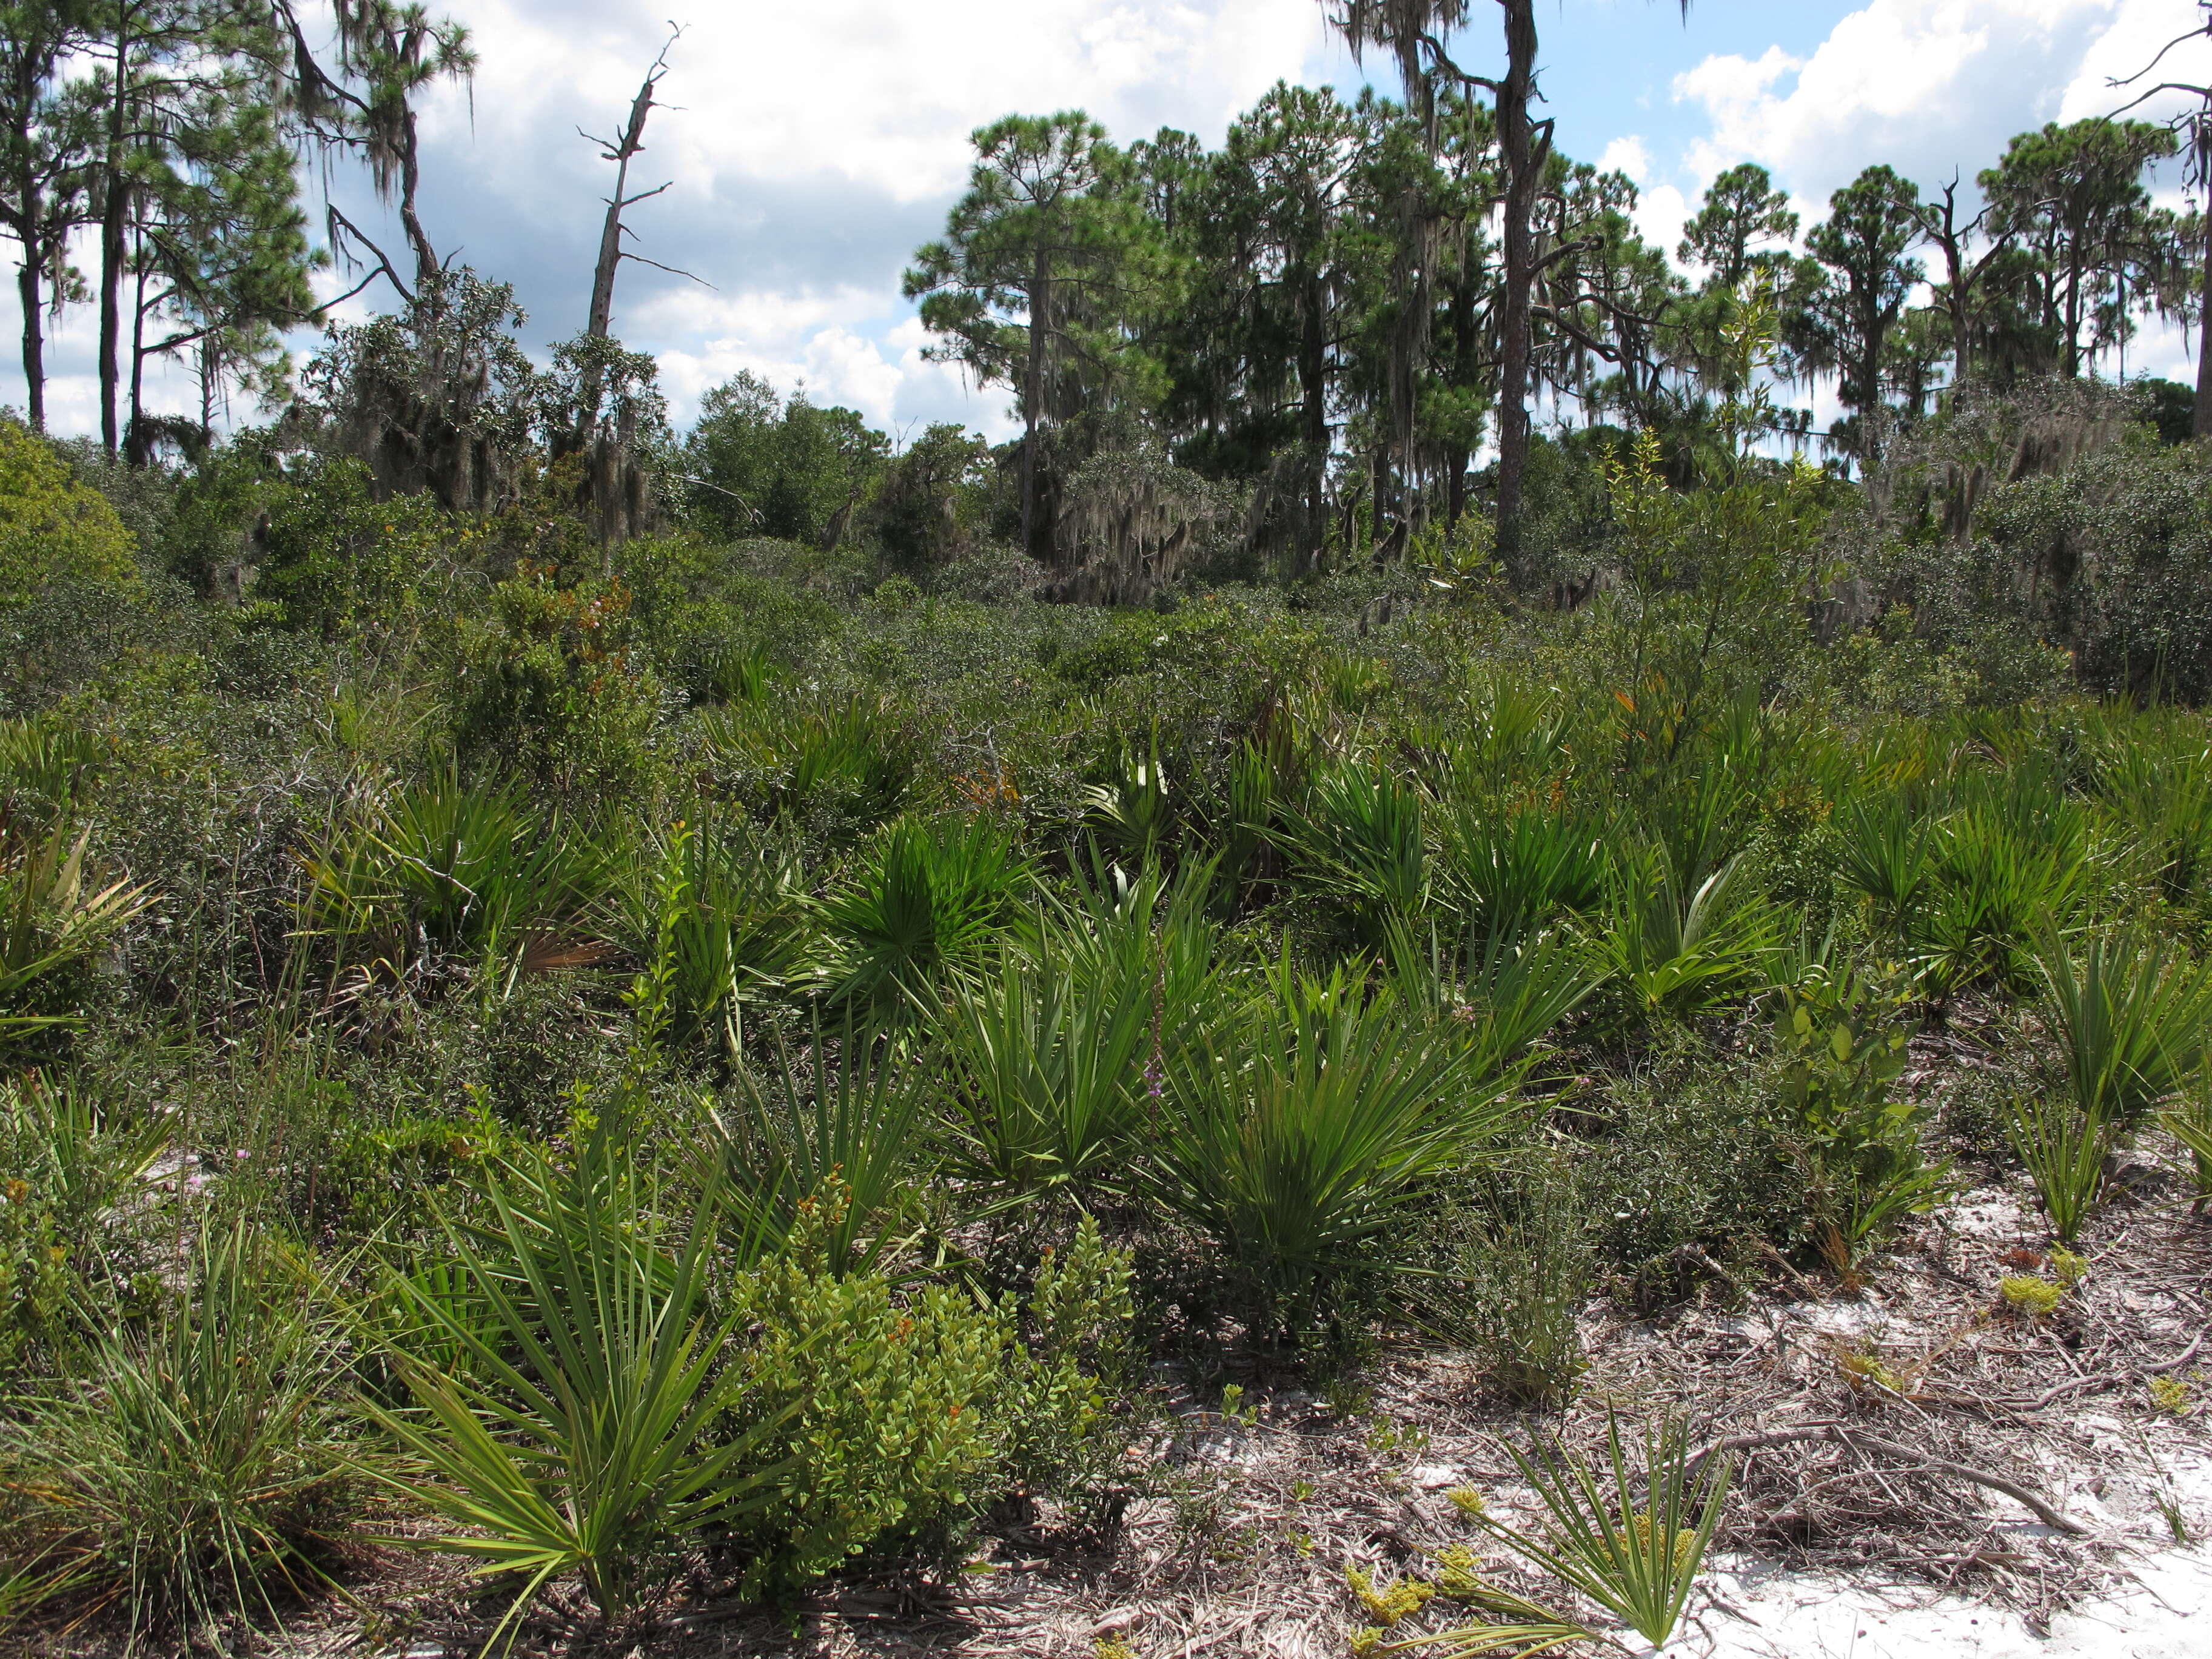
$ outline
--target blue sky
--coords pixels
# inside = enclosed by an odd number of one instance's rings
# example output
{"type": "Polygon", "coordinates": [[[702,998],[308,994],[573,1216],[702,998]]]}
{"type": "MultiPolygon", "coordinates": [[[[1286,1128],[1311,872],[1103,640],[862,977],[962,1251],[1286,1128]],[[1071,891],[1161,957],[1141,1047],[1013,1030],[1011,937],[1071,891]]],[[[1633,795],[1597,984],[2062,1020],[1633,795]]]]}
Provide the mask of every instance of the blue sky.
{"type": "MultiPolygon", "coordinates": [[[[627,265],[617,295],[617,332],[658,357],[679,421],[708,388],[745,368],[901,432],[943,418],[1004,432],[1006,396],[921,358],[926,341],[897,284],[912,247],[938,232],[966,173],[969,131],[1006,112],[1084,106],[1126,141],[1170,123],[1217,142],[1227,121],[1279,77],[1350,88],[1362,75],[1324,29],[1315,0],[813,0],[801,7],[718,6],[688,15],[639,167],[643,181],[672,187],[632,213],[641,252],[697,272],[712,288],[627,265]]],[[[1645,233],[1668,247],[1711,173],[1742,159],[1762,161],[1814,221],[1831,191],[1869,161],[1885,161],[1929,187],[1989,164],[2014,131],[2113,108],[2107,77],[2129,72],[2201,15],[2188,0],[1697,0],[1685,21],[1673,0],[1539,0],[1542,84],[1565,152],[1623,168],[1640,183],[1645,233]]],[[[483,61],[472,93],[444,88],[426,103],[424,216],[439,247],[518,286],[533,349],[580,330],[609,168],[574,131],[614,126],[665,33],[672,0],[448,0],[443,9],[471,24],[483,61]]],[[[80,307],[58,337],[50,404],[63,430],[94,424],[89,312],[80,307]]],[[[1478,73],[1498,58],[1497,9],[1478,0],[1454,54],[1478,73]]],[[[2138,347],[2130,370],[2182,368],[2182,343],[2172,337],[2138,347]]],[[[341,173],[336,188],[356,216],[374,216],[360,180],[341,173]]],[[[2203,80],[2212,67],[2201,52],[2173,64],[2203,80]]],[[[21,402],[11,354],[0,402],[21,402]]],[[[171,385],[156,396],[181,408],[185,388],[171,385]]]]}

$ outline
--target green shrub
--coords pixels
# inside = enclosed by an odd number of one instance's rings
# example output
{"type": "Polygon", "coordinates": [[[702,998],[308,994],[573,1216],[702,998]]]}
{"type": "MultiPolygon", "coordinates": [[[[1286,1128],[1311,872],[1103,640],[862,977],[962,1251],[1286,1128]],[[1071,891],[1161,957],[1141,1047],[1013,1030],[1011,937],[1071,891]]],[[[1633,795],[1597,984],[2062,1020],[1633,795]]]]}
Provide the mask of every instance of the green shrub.
{"type": "Polygon", "coordinates": [[[740,827],[711,823],[644,840],[622,874],[618,897],[623,946],[641,961],[653,956],[661,883],[672,872],[680,881],[684,901],[672,921],[672,1035],[677,1041],[721,1040],[728,1020],[741,1006],[805,983],[810,966],[812,909],[799,861],[788,847],[740,827]]]}
{"type": "Polygon", "coordinates": [[[644,781],[649,763],[648,736],[658,709],[658,690],[650,673],[631,649],[629,592],[617,582],[580,581],[563,586],[548,568],[527,565],[492,591],[489,617],[465,617],[461,624],[453,696],[454,751],[465,769],[519,779],[561,800],[579,805],[630,793],[644,781]]]}
{"type": "Polygon", "coordinates": [[[52,581],[119,583],[136,579],[134,539],[106,499],[94,489],[76,481],[60,454],[11,414],[0,414],[0,609],[21,601],[39,587],[52,581]]]}
{"type": "Polygon", "coordinates": [[[736,1314],[758,1333],[732,1368],[743,1380],[742,1402],[728,1414],[728,1431],[756,1434],[782,1468],[772,1500],[729,1528],[726,1546],[744,1561],[747,1591],[781,1601],[878,1542],[955,1522],[975,1512],[1015,1477],[1048,1485],[1091,1462],[1129,1313],[1127,1258],[1100,1245],[1095,1226],[1085,1226],[1066,1256],[1040,1270],[1029,1308],[1032,1342],[1024,1342],[1020,1313],[1011,1299],[991,1304],[957,1287],[933,1285],[898,1295],[883,1273],[844,1273],[833,1255],[845,1197],[834,1182],[812,1199],[787,1249],[736,1290],[736,1314]]]}
{"type": "Polygon", "coordinates": [[[744,1373],[722,1363],[737,1312],[708,1313],[702,1281],[715,1237],[713,1189],[689,1212],[665,1213],[655,1182],[610,1125],[589,1125],[567,1169],[530,1152],[485,1186],[493,1222],[483,1239],[449,1218],[446,1243],[462,1287],[413,1273],[393,1281],[416,1348],[392,1353],[421,1416],[375,1410],[375,1419],[433,1480],[384,1477],[459,1527],[434,1546],[474,1561],[478,1572],[522,1578],[501,1630],[554,1578],[574,1571],[603,1616],[626,1613],[666,1576],[695,1533],[768,1501],[778,1468],[761,1451],[775,1415],[733,1437],[710,1433],[746,1387],[744,1373]]]}
{"type": "Polygon", "coordinates": [[[1778,916],[1763,897],[1747,891],[1740,864],[1732,861],[1708,875],[1691,891],[1679,880],[1669,855],[1655,847],[1616,866],[1613,901],[1596,943],[1613,973],[1618,993],[1638,1016],[1686,1018],[1713,1010],[1765,982],[1778,937],[1778,916]]]}
{"type": "Polygon", "coordinates": [[[145,1177],[170,1143],[170,1125],[161,1115],[99,1107],[88,1091],[51,1085],[36,1073],[0,1083],[0,1366],[22,1364],[33,1345],[52,1355],[65,1335],[73,1339],[101,1309],[142,1303],[153,1281],[141,1253],[145,1177]]]}
{"type": "Polygon", "coordinates": [[[1469,1348],[1487,1384],[1510,1400],[1555,1407],[1569,1398],[1587,1363],[1578,1319],[1595,1287],[1596,1260],[1571,1172],[1523,1155],[1523,1164],[1486,1183],[1463,1203],[1446,1211],[1435,1229],[1440,1257],[1435,1314],[1439,1334],[1469,1348]]]}
{"type": "Polygon", "coordinates": [[[76,1291],[68,1251],[51,1199],[21,1176],[0,1177],[0,1366],[12,1370],[21,1363],[27,1347],[48,1337],[76,1291]]]}
{"type": "Polygon", "coordinates": [[[342,963],[382,961],[395,976],[417,970],[423,953],[465,957],[513,978],[534,945],[541,964],[574,952],[580,926],[611,884],[609,854],[594,836],[576,833],[561,814],[543,814],[530,807],[514,786],[471,783],[447,770],[392,793],[306,854],[305,919],[311,928],[334,939],[342,963]]]}
{"type": "Polygon", "coordinates": [[[946,1137],[952,1158],[970,1175],[1024,1196],[1060,1188],[1083,1194],[1124,1188],[1138,1107],[1139,1060],[1151,1038],[1152,988],[1080,971],[1049,933],[1034,952],[1011,951],[957,979],[948,990],[940,1024],[952,1070],[946,1092],[946,1137]]]}
{"type": "Polygon", "coordinates": [[[1683,1279],[1678,1251],[1689,1245],[1727,1262],[1761,1254],[1762,1244],[1792,1252],[1809,1241],[1804,1175],[1793,1133],[1778,1101],[1771,1058],[1731,1059],[1681,1037],[1632,1073],[1613,1081],[1585,1164],[1586,1202],[1599,1249],[1635,1299],[1646,1304],[1674,1296],[1683,1279]]]}
{"type": "Polygon", "coordinates": [[[2045,805],[2030,799],[2031,784],[2008,799],[1977,800],[1943,822],[1937,836],[1932,896],[1906,935],[1923,982],[1932,994],[1942,999],[1984,979],[2010,991],[2033,982],[2034,931],[2045,917],[2070,917],[2082,896],[2087,876],[2087,826],[2077,806],[2055,798],[2045,805]]]}
{"type": "Polygon", "coordinates": [[[2064,1054],[2066,1074],[2076,1109],[2110,1121],[2118,1131],[2135,1129],[2203,1066],[2212,1035],[2212,963],[2193,967],[2176,959],[2161,942],[2120,935],[2090,938],[2078,959],[2058,929],[2046,924],[2041,933],[2039,958],[2064,1054]]]}
{"type": "Polygon", "coordinates": [[[1784,992],[1773,1030],[1781,1066],[1778,1085],[1782,1101],[1792,1115],[1805,1161],[1811,1222],[1817,1246],[1832,1265],[1847,1272],[1861,1254],[1906,1216],[1930,1209],[1946,1193],[1948,1170],[1929,1162],[1921,1141],[1926,1112],[1911,1102],[1893,1097],[1890,1088],[1907,1064],[1907,1030],[1895,1019],[1899,1000],[1848,970],[1831,981],[1784,992]]]}

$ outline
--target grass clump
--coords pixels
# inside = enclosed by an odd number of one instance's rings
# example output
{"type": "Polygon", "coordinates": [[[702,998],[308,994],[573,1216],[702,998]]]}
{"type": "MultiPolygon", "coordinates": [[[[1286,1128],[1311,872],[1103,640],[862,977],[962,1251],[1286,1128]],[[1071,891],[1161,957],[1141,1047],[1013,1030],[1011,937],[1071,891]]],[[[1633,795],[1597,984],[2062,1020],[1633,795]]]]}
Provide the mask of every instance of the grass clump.
{"type": "Polygon", "coordinates": [[[327,1581],[359,1469],[374,1454],[358,1417],[347,1407],[348,1334],[309,1263],[237,1218],[208,1223],[200,1234],[185,1282],[149,1316],[136,1321],[116,1316],[0,1425],[0,1474],[11,1495],[0,1539],[34,1602],[58,1598],[117,1608],[136,1630],[187,1631],[240,1616],[272,1618],[327,1581]]]}
{"type": "Polygon", "coordinates": [[[1438,1028],[1361,972],[1340,969],[1324,979],[1304,976],[1286,959],[1267,974],[1241,1010],[1170,1058],[1167,1079],[1175,1109],[1164,1115],[1149,1190],[1165,1212],[1209,1237],[1239,1273],[1253,1313],[1273,1334],[1298,1335],[1327,1316],[1337,1287],[1389,1271],[1376,1249],[1426,1198],[1432,1178],[1483,1156],[1513,1121],[1509,1077],[1483,1074],[1470,1048],[1451,1030],[1438,1028]]]}

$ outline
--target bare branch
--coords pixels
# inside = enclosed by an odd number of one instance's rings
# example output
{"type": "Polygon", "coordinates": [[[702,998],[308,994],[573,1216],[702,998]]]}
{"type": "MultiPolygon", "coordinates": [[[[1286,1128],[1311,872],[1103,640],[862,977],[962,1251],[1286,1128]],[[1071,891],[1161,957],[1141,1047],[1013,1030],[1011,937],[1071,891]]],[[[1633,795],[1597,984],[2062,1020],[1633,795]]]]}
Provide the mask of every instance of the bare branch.
{"type": "Polygon", "coordinates": [[[621,259],[643,264],[668,273],[685,277],[709,289],[719,291],[713,283],[687,270],[666,265],[640,254],[623,251],[619,256],[621,259]]]}
{"type": "MultiPolygon", "coordinates": [[[[361,263],[354,256],[350,244],[356,243],[374,258],[368,281],[380,275],[387,278],[404,300],[412,305],[416,295],[397,273],[391,262],[376,243],[349,220],[334,203],[326,204],[326,227],[328,240],[350,269],[359,269],[361,263]]],[[[367,286],[366,281],[346,297],[367,286]]]]}

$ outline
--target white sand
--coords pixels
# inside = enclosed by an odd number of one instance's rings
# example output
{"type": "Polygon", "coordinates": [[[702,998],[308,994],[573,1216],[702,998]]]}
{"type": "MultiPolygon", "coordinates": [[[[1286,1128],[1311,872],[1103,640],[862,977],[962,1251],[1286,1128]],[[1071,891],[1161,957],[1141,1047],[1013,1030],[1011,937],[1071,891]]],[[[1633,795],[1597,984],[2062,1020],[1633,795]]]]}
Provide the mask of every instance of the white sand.
{"type": "Polygon", "coordinates": [[[1709,1652],[1711,1659],[2212,1659],[2212,1552],[2200,1547],[2148,1555],[2121,1568],[2136,1581],[2112,1595],[2087,1603],[2054,1620],[2048,1638],[2037,1637],[2018,1615],[1953,1595],[1916,1602],[1902,1591],[1886,1595],[1832,1579],[1785,1573],[1759,1577],[1721,1572],[1715,1582],[1723,1600],[1758,1623],[1742,1621],[1708,1604],[1703,1620],[1713,1640],[1710,1649],[1694,1631],[1669,1648],[1670,1654],[1709,1652]]]}

